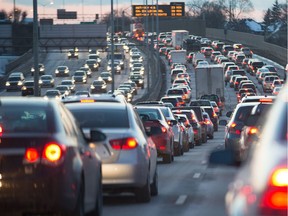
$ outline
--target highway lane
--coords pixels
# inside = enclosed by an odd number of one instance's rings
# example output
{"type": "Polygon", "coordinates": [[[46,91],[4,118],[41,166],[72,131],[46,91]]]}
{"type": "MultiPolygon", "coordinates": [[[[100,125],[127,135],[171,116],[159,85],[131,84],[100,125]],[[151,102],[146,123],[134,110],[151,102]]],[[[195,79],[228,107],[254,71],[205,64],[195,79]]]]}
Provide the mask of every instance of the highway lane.
{"type": "MultiPolygon", "coordinates": [[[[50,74],[54,76],[55,82],[55,87],[60,84],[63,79],[71,79],[74,72],[84,65],[85,62],[88,58],[89,53],[84,51],[80,50],[79,55],[79,59],[74,58],[70,59],[67,58],[67,52],[59,52],[59,50],[49,50],[44,61],[42,62],[45,66],[45,74],[50,74]],[[55,69],[61,65],[69,66],[68,67],[70,71],[70,77],[55,77],[55,69]]],[[[81,90],[88,90],[93,81],[99,77],[101,72],[106,71],[107,61],[106,57],[107,53],[103,51],[100,55],[102,62],[101,66],[98,71],[93,72],[91,78],[88,78],[87,84],[82,84],[76,83],[76,91],[81,90]]],[[[130,71],[129,64],[129,60],[130,58],[128,53],[125,53],[125,68],[121,72],[121,74],[115,74],[115,89],[122,83],[128,80],[130,71]]],[[[147,83],[146,71],[144,80],[145,84],[145,89],[138,88],[138,94],[134,96],[133,100],[140,98],[146,93],[147,83]]],[[[11,91],[7,92],[3,90],[0,94],[2,96],[21,96],[21,91],[11,91]]],[[[25,78],[27,80],[33,80],[30,71],[30,67],[25,78]]],[[[53,88],[41,88],[41,96],[45,95],[46,90],[53,88]]],[[[146,57],[144,53],[142,53],[144,57],[144,61],[143,63],[145,67],[146,61],[146,57]]],[[[107,91],[111,90],[111,84],[107,84],[107,91]]],[[[14,71],[20,71],[15,69],[14,71]]]]}

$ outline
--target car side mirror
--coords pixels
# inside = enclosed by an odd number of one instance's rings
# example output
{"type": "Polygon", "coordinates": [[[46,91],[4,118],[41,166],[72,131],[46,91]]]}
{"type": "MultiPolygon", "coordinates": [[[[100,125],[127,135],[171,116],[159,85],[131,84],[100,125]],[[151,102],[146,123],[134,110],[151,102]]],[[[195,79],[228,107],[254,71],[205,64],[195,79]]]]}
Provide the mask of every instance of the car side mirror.
{"type": "Polygon", "coordinates": [[[230,117],[231,116],[233,111],[228,111],[226,114],[226,115],[229,119],[230,117]]]}
{"type": "Polygon", "coordinates": [[[101,142],[106,140],[107,136],[103,133],[97,130],[91,130],[90,133],[90,141],[97,142],[101,142]]]}

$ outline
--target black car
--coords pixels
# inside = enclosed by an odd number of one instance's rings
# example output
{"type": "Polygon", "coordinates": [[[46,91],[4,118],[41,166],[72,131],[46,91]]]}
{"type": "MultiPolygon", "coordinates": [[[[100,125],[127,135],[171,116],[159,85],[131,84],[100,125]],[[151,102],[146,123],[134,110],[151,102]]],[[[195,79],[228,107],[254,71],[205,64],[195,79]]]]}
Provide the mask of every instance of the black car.
{"type": "Polygon", "coordinates": [[[0,153],[0,170],[1,174],[0,203],[1,215],[23,215],[27,213],[36,214],[79,215],[90,212],[94,215],[101,215],[102,207],[102,180],[101,162],[96,152],[91,143],[99,144],[106,141],[106,137],[103,133],[94,130],[90,132],[90,138],[86,138],[78,127],[73,116],[59,100],[49,100],[41,98],[5,97],[1,98],[0,115],[1,138],[0,153]]]}
{"type": "MultiPolygon", "coordinates": [[[[34,80],[28,80],[30,81],[25,81],[21,89],[21,92],[22,96],[33,95],[34,95],[34,80]]],[[[39,84],[38,87],[38,95],[41,95],[41,89],[39,84]]]]}
{"type": "Polygon", "coordinates": [[[98,62],[94,59],[90,59],[86,60],[84,67],[90,68],[91,71],[98,71],[99,70],[99,66],[98,62]]]}
{"type": "MultiPolygon", "coordinates": [[[[45,73],[45,68],[44,64],[40,63],[38,65],[38,72],[40,75],[44,75],[45,73]]],[[[31,76],[34,76],[34,72],[35,72],[34,66],[32,66],[31,69],[31,76]]]]}
{"type": "Polygon", "coordinates": [[[79,56],[78,51],[77,51],[74,49],[69,49],[67,53],[68,59],[73,58],[77,58],[78,60],[79,56]]]}
{"type": "Polygon", "coordinates": [[[105,81],[103,80],[94,80],[90,87],[90,92],[91,94],[100,93],[107,93],[107,85],[105,81]]]}

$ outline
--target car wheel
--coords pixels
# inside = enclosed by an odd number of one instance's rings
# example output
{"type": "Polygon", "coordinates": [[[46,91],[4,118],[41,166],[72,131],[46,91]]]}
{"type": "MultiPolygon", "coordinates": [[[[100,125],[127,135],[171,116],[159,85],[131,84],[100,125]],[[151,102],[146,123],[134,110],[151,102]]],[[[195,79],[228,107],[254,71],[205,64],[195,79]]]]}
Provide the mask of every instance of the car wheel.
{"type": "Polygon", "coordinates": [[[195,143],[191,142],[190,141],[189,146],[191,149],[195,147],[195,143]]]}
{"type": "Polygon", "coordinates": [[[201,144],[201,140],[199,139],[197,140],[195,140],[195,144],[198,146],[202,145],[201,144]]]}
{"type": "Polygon", "coordinates": [[[180,156],[181,154],[181,147],[179,142],[178,145],[175,149],[174,147],[174,155],[176,156],[180,156]]]}
{"type": "Polygon", "coordinates": [[[145,185],[143,187],[139,188],[136,189],[136,199],[137,201],[143,203],[141,202],[145,203],[150,201],[151,197],[150,185],[149,181],[149,177],[148,175],[145,185]]]}
{"type": "Polygon", "coordinates": [[[93,210],[88,214],[86,215],[89,216],[101,216],[102,214],[103,204],[102,187],[102,180],[99,180],[98,188],[97,192],[98,191],[94,210],[93,210]]]}
{"type": "Polygon", "coordinates": [[[82,182],[81,180],[79,191],[78,198],[75,209],[72,215],[73,216],[83,216],[85,215],[84,208],[84,190],[85,192],[84,187],[84,181],[82,178],[82,182]]]}
{"type": "Polygon", "coordinates": [[[210,138],[208,139],[214,139],[214,135],[212,134],[207,136],[210,138]]]}
{"type": "Polygon", "coordinates": [[[205,143],[207,142],[207,134],[208,133],[204,134],[203,139],[202,137],[202,142],[205,143]]]}
{"type": "Polygon", "coordinates": [[[157,168],[156,168],[153,179],[153,183],[150,185],[151,195],[154,196],[158,195],[158,175],[157,168]]]}
{"type": "Polygon", "coordinates": [[[170,153],[171,154],[167,154],[163,155],[163,162],[168,164],[172,162],[172,154],[170,153]]]}

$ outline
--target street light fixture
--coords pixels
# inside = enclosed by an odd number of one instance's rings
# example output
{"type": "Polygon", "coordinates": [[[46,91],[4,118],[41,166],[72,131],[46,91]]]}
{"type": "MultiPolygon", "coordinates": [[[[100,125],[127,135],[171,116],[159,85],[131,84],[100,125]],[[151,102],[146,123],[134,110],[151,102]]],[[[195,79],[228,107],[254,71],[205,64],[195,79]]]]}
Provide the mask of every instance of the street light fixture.
{"type": "Polygon", "coordinates": [[[43,17],[45,17],[45,7],[48,5],[53,5],[54,3],[55,2],[51,1],[47,3],[40,3],[40,4],[43,8],[43,17]]]}

